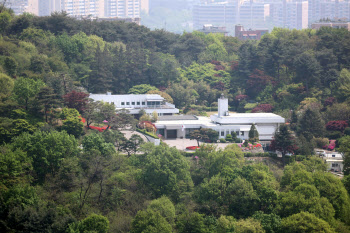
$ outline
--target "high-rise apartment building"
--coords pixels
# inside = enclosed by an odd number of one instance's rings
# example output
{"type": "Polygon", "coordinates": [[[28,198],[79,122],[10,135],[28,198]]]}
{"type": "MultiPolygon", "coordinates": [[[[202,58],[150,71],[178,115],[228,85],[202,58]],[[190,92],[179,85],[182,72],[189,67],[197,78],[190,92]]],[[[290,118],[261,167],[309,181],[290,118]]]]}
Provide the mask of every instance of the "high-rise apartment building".
{"type": "Polygon", "coordinates": [[[64,11],[68,13],[68,15],[76,17],[85,17],[89,16],[94,17],[103,17],[104,13],[104,0],[39,0],[39,16],[45,16],[49,15],[53,12],[58,11],[56,12],[64,11]]]}
{"type": "Polygon", "coordinates": [[[38,15],[38,0],[7,0],[5,6],[12,9],[16,15],[17,15],[21,14],[25,12],[30,13],[37,15],[38,15]]]}
{"type": "Polygon", "coordinates": [[[103,17],[104,6],[103,2],[105,2],[102,0],[61,0],[61,9],[62,11],[66,11],[70,16],[83,17],[89,16],[94,17],[103,17]]]}
{"type": "Polygon", "coordinates": [[[227,27],[232,26],[236,24],[239,17],[239,6],[225,2],[223,3],[212,3],[196,5],[193,6],[193,25],[194,29],[200,29],[206,24],[211,24],[217,26],[223,26],[227,27]]]}
{"type": "Polygon", "coordinates": [[[246,28],[261,28],[265,27],[266,21],[267,19],[270,15],[270,4],[268,4],[257,2],[252,1],[248,2],[245,2],[239,6],[239,23],[245,25],[246,28]]]}
{"type": "Polygon", "coordinates": [[[110,17],[129,18],[140,18],[141,2],[140,0],[105,0],[105,9],[104,13],[105,17],[110,17]]]}
{"type": "Polygon", "coordinates": [[[61,0],[39,0],[39,16],[47,16],[51,15],[52,12],[57,12],[61,11],[61,0]]]}

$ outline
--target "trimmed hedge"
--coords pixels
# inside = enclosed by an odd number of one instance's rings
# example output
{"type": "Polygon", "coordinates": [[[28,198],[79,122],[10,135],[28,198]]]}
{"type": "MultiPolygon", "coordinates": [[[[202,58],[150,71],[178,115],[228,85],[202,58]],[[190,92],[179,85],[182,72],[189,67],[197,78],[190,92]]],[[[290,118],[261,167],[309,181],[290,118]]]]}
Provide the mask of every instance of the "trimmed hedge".
{"type": "Polygon", "coordinates": [[[136,131],[143,134],[151,137],[155,139],[159,139],[159,137],[151,133],[146,131],[146,129],[141,129],[137,128],[136,131]]]}
{"type": "Polygon", "coordinates": [[[248,153],[244,153],[244,157],[266,157],[277,158],[277,154],[275,153],[270,152],[256,153],[246,152],[248,153]]]}

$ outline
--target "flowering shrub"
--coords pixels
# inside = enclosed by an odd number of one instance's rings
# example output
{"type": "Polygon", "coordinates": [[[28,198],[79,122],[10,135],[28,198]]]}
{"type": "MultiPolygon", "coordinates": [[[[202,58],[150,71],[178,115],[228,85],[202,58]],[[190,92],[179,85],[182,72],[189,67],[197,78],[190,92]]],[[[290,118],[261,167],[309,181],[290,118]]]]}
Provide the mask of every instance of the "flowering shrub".
{"type": "Polygon", "coordinates": [[[190,147],[186,147],[186,149],[191,150],[195,150],[201,148],[198,146],[188,146],[190,147]]]}
{"type": "Polygon", "coordinates": [[[326,125],[326,129],[330,131],[339,131],[343,132],[344,131],[347,126],[348,128],[348,123],[345,121],[329,121],[326,125]]]}
{"type": "Polygon", "coordinates": [[[80,118],[82,123],[85,123],[86,121],[86,119],[80,116],[78,117],[80,118]]]}
{"type": "Polygon", "coordinates": [[[244,144],[240,143],[242,144],[238,144],[238,146],[243,150],[241,151],[246,151],[262,147],[263,146],[259,143],[255,144],[248,143],[246,147],[245,148],[244,144]]]}
{"type": "Polygon", "coordinates": [[[238,69],[239,65],[238,61],[232,61],[231,64],[231,70],[233,71],[238,69]]]}
{"type": "Polygon", "coordinates": [[[246,99],[250,98],[246,95],[237,95],[235,98],[236,101],[248,100],[246,99]]]}
{"type": "Polygon", "coordinates": [[[107,126],[99,127],[94,126],[90,126],[90,129],[96,130],[100,132],[102,132],[107,129],[107,126]]]}
{"type": "Polygon", "coordinates": [[[336,143],[336,140],[330,140],[330,142],[327,149],[330,150],[334,150],[334,149],[336,145],[335,141],[336,143]]]}
{"type": "Polygon", "coordinates": [[[329,97],[325,99],[324,103],[324,107],[331,106],[336,102],[336,98],[334,97],[329,97]]]}
{"type": "Polygon", "coordinates": [[[149,132],[156,132],[157,130],[156,126],[151,122],[149,121],[141,121],[138,126],[140,127],[138,128],[145,129],[149,132]]]}
{"type": "Polygon", "coordinates": [[[261,104],[252,109],[252,113],[265,112],[272,112],[273,108],[274,107],[270,104],[261,104]]]}

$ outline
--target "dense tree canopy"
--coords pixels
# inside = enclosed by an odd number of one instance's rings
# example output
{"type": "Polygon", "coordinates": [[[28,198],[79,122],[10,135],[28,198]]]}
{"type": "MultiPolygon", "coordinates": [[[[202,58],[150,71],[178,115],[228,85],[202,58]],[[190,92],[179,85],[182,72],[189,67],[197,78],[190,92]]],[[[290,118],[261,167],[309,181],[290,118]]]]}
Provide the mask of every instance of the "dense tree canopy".
{"type": "MultiPolygon", "coordinates": [[[[349,151],[350,113],[349,100],[350,32],[344,29],[329,28],[298,30],[276,28],[258,41],[240,41],[234,37],[196,32],[175,34],[162,30],[151,30],[146,27],[120,21],[77,20],[62,12],[43,17],[26,14],[16,16],[0,4],[0,185],[0,232],[223,232],[348,232],[350,223],[349,175],[350,159],[349,151]],[[217,140],[218,133],[207,129],[192,131],[189,136],[204,143],[193,153],[183,153],[162,143],[158,146],[148,143],[132,132],[128,137],[124,130],[133,131],[138,122],[127,110],[116,111],[114,103],[96,102],[88,98],[89,93],[107,93],[119,94],[158,94],[181,110],[183,114],[208,115],[217,110],[217,99],[222,93],[228,97],[230,112],[271,112],[284,116],[287,124],[279,126],[270,147],[282,153],[282,159],[270,153],[249,154],[233,143],[235,135],[226,137],[229,144],[224,150],[206,143],[217,140]],[[325,162],[314,155],[314,146],[321,146],[343,152],[345,177],[341,179],[328,171],[325,162]],[[265,158],[248,157],[257,155],[265,158]]],[[[258,141],[259,126],[252,126],[250,141],[258,141]]]]}

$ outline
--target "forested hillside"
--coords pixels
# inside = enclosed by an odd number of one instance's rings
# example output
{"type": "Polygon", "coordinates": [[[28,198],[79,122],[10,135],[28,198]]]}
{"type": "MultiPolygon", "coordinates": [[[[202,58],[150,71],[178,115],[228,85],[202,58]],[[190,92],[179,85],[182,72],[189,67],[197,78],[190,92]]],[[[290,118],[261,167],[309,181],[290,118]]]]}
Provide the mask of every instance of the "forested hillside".
{"type": "Polygon", "coordinates": [[[79,21],[68,17],[63,13],[56,13],[49,17],[37,17],[27,14],[15,16],[5,8],[0,8],[0,232],[9,232],[184,232],[350,232],[350,130],[348,126],[350,115],[350,32],[344,29],[290,30],[277,28],[258,41],[239,41],[235,38],[196,32],[179,35],[160,30],[152,31],[145,27],[122,22],[79,21]],[[281,159],[269,157],[258,162],[246,159],[241,149],[234,143],[222,151],[209,145],[202,147],[193,154],[185,154],[164,144],[156,147],[141,140],[135,136],[127,139],[120,133],[121,129],[136,127],[137,121],[123,111],[116,116],[114,105],[87,100],[88,93],[104,93],[108,91],[116,94],[158,92],[187,114],[202,114],[217,108],[217,98],[223,93],[229,97],[230,110],[238,112],[274,112],[286,118],[288,125],[281,128],[272,147],[294,154],[283,168],[281,159]],[[344,153],[344,179],[326,172],[326,164],[312,153],[315,147],[337,148],[344,153]],[[334,145],[329,143],[329,139],[336,140],[334,145]]]}

